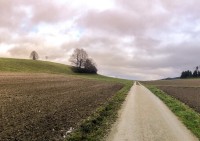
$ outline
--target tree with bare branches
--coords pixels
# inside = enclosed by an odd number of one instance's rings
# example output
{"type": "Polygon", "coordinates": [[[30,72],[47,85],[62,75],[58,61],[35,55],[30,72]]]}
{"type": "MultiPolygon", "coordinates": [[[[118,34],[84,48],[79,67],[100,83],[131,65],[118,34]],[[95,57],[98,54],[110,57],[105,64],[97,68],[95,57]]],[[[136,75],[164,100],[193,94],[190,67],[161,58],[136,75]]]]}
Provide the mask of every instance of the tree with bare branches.
{"type": "Polygon", "coordinates": [[[30,55],[30,58],[33,60],[38,60],[39,58],[39,56],[37,52],[36,51],[32,51],[30,55]]]}
{"type": "Polygon", "coordinates": [[[87,52],[83,49],[77,49],[79,48],[75,49],[73,54],[71,56],[69,60],[72,64],[74,66],[78,68],[84,68],[85,63],[88,57],[88,56],[87,52]]]}
{"type": "Polygon", "coordinates": [[[73,67],[72,66],[72,70],[75,72],[82,73],[97,73],[97,69],[95,64],[91,58],[88,58],[88,56],[87,52],[83,49],[75,49],[73,54],[71,56],[69,60],[71,63],[73,67]]]}

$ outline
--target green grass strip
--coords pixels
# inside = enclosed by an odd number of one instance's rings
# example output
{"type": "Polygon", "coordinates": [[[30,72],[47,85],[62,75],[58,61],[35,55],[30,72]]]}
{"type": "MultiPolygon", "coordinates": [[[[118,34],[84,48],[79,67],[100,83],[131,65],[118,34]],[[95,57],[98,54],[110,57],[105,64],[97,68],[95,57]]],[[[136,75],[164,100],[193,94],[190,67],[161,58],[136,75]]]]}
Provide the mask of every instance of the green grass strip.
{"type": "Polygon", "coordinates": [[[103,139],[103,138],[107,133],[110,128],[112,123],[117,120],[118,110],[120,109],[121,105],[125,99],[129,91],[133,84],[133,82],[132,81],[128,81],[124,86],[108,103],[101,107],[91,116],[87,119],[83,121],[83,122],[78,129],[77,129],[65,140],[70,141],[99,141],[103,139]]]}
{"type": "Polygon", "coordinates": [[[189,130],[191,130],[194,135],[200,140],[200,114],[195,111],[188,106],[176,99],[175,98],[168,95],[164,92],[161,90],[160,90],[154,86],[147,86],[148,89],[163,101],[171,110],[182,122],[189,130]]]}

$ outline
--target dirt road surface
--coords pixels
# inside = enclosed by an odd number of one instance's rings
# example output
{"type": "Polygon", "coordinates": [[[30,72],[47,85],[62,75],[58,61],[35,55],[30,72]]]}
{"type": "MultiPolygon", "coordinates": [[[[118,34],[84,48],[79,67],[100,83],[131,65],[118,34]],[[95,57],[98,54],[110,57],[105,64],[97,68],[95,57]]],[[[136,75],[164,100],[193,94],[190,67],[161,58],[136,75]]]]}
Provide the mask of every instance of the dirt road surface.
{"type": "Polygon", "coordinates": [[[169,110],[167,106],[158,99],[155,95],[151,93],[148,89],[141,85],[136,85],[136,82],[131,89],[122,108],[119,113],[119,117],[117,121],[113,126],[109,135],[106,140],[109,141],[198,141],[198,139],[183,125],[173,113],[169,110]]]}

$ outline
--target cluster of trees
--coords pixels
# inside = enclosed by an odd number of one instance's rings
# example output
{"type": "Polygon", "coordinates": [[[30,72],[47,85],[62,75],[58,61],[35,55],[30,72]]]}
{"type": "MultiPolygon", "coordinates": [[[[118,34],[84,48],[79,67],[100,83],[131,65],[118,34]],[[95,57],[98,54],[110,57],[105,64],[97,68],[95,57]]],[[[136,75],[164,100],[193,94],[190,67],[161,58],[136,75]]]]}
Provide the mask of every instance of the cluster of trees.
{"type": "Polygon", "coordinates": [[[79,73],[89,73],[96,74],[98,70],[97,69],[96,65],[92,59],[88,57],[88,56],[87,52],[83,49],[75,49],[73,54],[71,56],[69,60],[71,62],[72,66],[72,71],[79,73]]]}
{"type": "MultiPolygon", "coordinates": [[[[76,72],[77,73],[90,73],[95,74],[97,73],[97,69],[96,65],[92,59],[88,57],[88,56],[87,52],[83,49],[75,49],[73,54],[71,56],[69,60],[71,62],[72,66],[72,71],[76,72]]],[[[30,55],[30,58],[33,60],[38,60],[39,58],[39,56],[37,52],[36,51],[32,51],[30,55]]],[[[47,57],[46,58],[47,60],[47,57]]]]}
{"type": "Polygon", "coordinates": [[[195,78],[200,77],[200,75],[199,66],[197,66],[193,72],[189,70],[185,71],[183,71],[180,78],[195,78]]]}

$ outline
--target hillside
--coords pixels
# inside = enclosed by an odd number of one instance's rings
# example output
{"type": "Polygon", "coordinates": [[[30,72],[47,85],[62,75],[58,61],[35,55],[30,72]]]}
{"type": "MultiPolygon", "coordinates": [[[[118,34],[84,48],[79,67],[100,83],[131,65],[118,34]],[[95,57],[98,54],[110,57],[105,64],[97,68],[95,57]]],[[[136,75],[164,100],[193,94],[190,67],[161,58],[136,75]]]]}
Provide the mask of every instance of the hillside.
{"type": "Polygon", "coordinates": [[[0,58],[0,72],[20,72],[33,73],[31,72],[38,73],[47,73],[64,74],[73,74],[69,66],[62,64],[45,61],[36,61],[24,59],[20,59],[6,58],[0,58]]]}
{"type": "Polygon", "coordinates": [[[69,66],[62,64],[45,61],[37,61],[22,59],[0,58],[0,107],[4,107],[4,110],[0,111],[0,123],[0,140],[20,140],[24,141],[33,139],[37,141],[44,140],[62,140],[67,136],[66,132],[73,127],[74,131],[73,135],[69,137],[72,140],[78,136],[79,141],[83,136],[86,140],[90,140],[91,137],[99,140],[107,133],[107,129],[111,126],[107,123],[112,123],[116,118],[117,112],[120,107],[133,83],[132,81],[108,77],[100,75],[88,75],[84,74],[80,75],[72,72],[69,66]],[[86,128],[89,124],[90,128],[86,128]]]}
{"type": "Polygon", "coordinates": [[[111,77],[101,75],[91,74],[81,74],[72,72],[72,71],[68,65],[57,63],[46,61],[41,61],[39,60],[35,61],[27,59],[23,59],[7,58],[0,58],[0,72],[11,73],[15,72],[24,73],[42,73],[61,74],[74,75],[76,76],[85,78],[90,79],[100,80],[105,81],[109,81],[123,83],[131,82],[124,79],[113,78],[111,77]]]}

